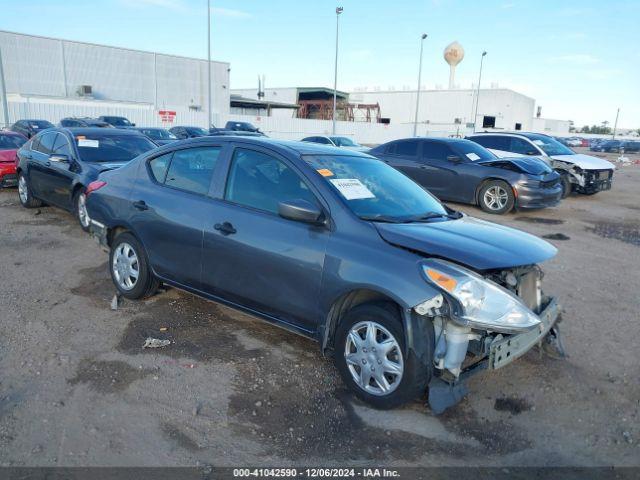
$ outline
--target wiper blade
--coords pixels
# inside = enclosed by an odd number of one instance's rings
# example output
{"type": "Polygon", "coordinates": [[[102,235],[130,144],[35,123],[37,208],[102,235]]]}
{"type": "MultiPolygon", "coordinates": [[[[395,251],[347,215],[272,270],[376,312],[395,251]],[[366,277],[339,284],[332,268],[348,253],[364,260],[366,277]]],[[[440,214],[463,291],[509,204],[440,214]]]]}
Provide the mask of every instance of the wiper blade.
{"type": "Polygon", "coordinates": [[[372,216],[360,216],[359,218],[366,221],[378,222],[391,223],[406,223],[406,220],[404,218],[394,217],[383,215],[374,215],[372,216]]]}
{"type": "Polygon", "coordinates": [[[421,221],[425,221],[438,218],[442,218],[457,219],[461,217],[461,215],[459,212],[445,213],[447,212],[442,213],[436,212],[428,212],[428,213],[421,215],[414,216],[409,218],[409,221],[415,221],[413,222],[421,221]]]}

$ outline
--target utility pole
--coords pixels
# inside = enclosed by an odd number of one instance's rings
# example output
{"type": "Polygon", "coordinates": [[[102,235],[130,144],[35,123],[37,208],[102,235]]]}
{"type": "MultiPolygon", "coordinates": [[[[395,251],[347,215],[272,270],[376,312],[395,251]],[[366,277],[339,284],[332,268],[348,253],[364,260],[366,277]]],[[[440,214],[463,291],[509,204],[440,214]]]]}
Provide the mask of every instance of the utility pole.
{"type": "Polygon", "coordinates": [[[212,127],[211,90],[211,23],[211,9],[210,0],[207,0],[207,56],[208,88],[207,96],[208,104],[207,113],[208,111],[208,119],[207,132],[212,127]]]}
{"type": "Polygon", "coordinates": [[[2,52],[0,47],[0,94],[2,98],[3,118],[4,126],[7,127],[9,126],[9,122],[8,105],[6,91],[6,86],[3,67],[2,52]]]}
{"type": "Polygon", "coordinates": [[[343,7],[336,7],[336,31],[335,54],[334,77],[333,111],[332,118],[332,134],[335,135],[336,133],[336,120],[337,98],[337,80],[338,58],[338,51],[339,29],[339,16],[343,11],[343,7]]]}
{"type": "Polygon", "coordinates": [[[619,116],[620,108],[618,108],[617,111],[614,125],[612,137],[612,140],[615,140],[617,125],[619,116]]]}
{"type": "Polygon", "coordinates": [[[419,67],[418,82],[416,100],[416,104],[414,122],[413,136],[416,137],[417,135],[417,128],[419,107],[420,103],[419,102],[420,97],[421,79],[422,66],[423,54],[423,49],[424,41],[428,35],[424,32],[421,37],[420,50],[419,67]]]}
{"type": "Polygon", "coordinates": [[[487,54],[488,53],[484,50],[481,57],[481,61],[479,73],[479,78],[477,88],[476,101],[474,113],[472,121],[473,121],[473,133],[477,132],[476,131],[477,114],[479,101],[480,86],[482,73],[483,62],[484,58],[487,54]]]}

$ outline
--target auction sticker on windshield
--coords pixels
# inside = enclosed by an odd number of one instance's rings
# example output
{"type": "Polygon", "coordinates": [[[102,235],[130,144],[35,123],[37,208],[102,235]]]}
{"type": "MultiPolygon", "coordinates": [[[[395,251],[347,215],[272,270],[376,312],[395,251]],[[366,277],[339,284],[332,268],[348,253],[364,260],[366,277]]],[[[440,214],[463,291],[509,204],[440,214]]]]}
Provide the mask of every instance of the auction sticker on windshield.
{"type": "Polygon", "coordinates": [[[472,153],[467,153],[466,156],[470,159],[468,160],[475,161],[480,159],[480,158],[476,153],[470,152],[472,153]]]}
{"type": "Polygon", "coordinates": [[[352,200],[374,198],[376,197],[359,179],[330,179],[330,182],[336,187],[346,200],[352,200]]]}

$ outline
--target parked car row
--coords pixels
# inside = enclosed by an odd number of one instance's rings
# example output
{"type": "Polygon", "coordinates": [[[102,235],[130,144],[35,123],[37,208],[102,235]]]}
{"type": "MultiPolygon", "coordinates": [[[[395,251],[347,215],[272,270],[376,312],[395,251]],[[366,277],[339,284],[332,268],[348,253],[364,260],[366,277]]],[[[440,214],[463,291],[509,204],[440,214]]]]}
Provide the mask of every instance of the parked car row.
{"type": "Polygon", "coordinates": [[[640,152],[640,141],[620,140],[602,140],[591,144],[590,149],[591,151],[613,153],[636,153],[640,152]]]}
{"type": "MultiPolygon", "coordinates": [[[[438,180],[433,188],[451,181],[463,192],[466,184],[480,184],[490,170],[504,175],[505,188],[536,189],[526,182],[558,182],[558,176],[543,161],[530,158],[502,160],[469,140],[401,139],[373,150],[382,160],[355,150],[306,142],[289,142],[249,136],[207,135],[158,147],[136,129],[56,128],[39,133],[18,150],[19,202],[27,208],[49,203],[75,212],[83,229],[89,229],[109,251],[109,271],[116,289],[126,298],[137,299],[152,295],[162,283],[241,309],[282,327],[316,340],[323,352],[331,354],[345,383],[363,400],[384,409],[412,400],[429,389],[429,401],[436,414],[459,400],[465,392],[464,380],[474,372],[504,367],[541,341],[557,341],[558,302],[542,292],[540,263],[554,257],[556,249],[543,240],[517,230],[474,219],[447,206],[411,179],[422,160],[438,180]],[[446,151],[441,173],[436,168],[439,151],[446,151]],[[414,165],[401,161],[403,154],[415,152],[414,165]]],[[[483,195],[501,197],[499,189],[483,188],[483,195]]]]}

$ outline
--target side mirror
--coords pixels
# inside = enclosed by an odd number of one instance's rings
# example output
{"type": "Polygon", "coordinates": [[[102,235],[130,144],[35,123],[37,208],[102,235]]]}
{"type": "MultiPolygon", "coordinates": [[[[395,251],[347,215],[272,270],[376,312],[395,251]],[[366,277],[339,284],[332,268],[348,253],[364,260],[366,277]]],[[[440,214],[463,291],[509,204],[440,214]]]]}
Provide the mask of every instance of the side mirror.
{"type": "Polygon", "coordinates": [[[447,160],[452,163],[459,163],[462,161],[461,157],[454,155],[449,155],[448,157],[447,155],[447,160]]]}
{"type": "Polygon", "coordinates": [[[60,154],[51,154],[49,157],[49,161],[59,163],[69,163],[70,159],[68,155],[60,154]]]}
{"type": "Polygon", "coordinates": [[[291,220],[296,221],[313,224],[320,224],[324,222],[321,219],[322,215],[322,211],[315,205],[306,200],[299,199],[278,202],[278,212],[281,217],[291,220]]]}
{"type": "Polygon", "coordinates": [[[134,123],[130,124],[134,127],[136,126],[136,123],[134,123]]]}

